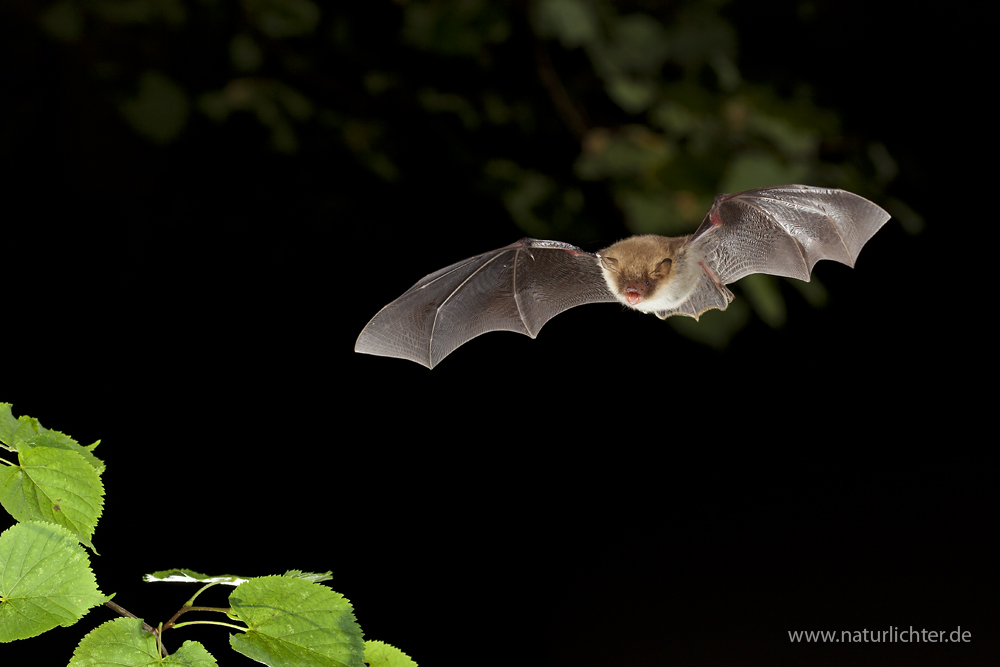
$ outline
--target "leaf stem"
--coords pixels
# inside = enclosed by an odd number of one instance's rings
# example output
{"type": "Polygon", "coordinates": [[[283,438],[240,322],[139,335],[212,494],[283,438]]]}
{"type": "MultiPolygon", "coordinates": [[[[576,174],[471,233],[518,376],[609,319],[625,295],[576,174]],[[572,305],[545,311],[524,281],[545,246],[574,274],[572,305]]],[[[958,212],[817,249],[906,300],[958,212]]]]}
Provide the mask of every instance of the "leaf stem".
{"type": "Polygon", "coordinates": [[[218,625],[238,630],[242,632],[249,631],[248,627],[223,622],[202,620],[197,620],[176,624],[171,627],[176,628],[184,627],[189,625],[206,624],[218,625]]]}
{"type": "MultiPolygon", "coordinates": [[[[160,629],[154,628],[143,620],[142,625],[144,631],[148,632],[156,636],[160,653],[164,657],[167,655],[167,651],[163,644],[161,635],[162,631],[162,624],[160,629]]],[[[142,620],[138,617],[111,600],[107,600],[104,605],[120,614],[120,615],[138,620],[142,620]]]]}
{"type": "MultiPolygon", "coordinates": [[[[113,601],[109,600],[103,604],[117,612],[121,615],[138,620],[142,620],[137,616],[133,614],[113,601]]],[[[143,630],[152,634],[156,634],[157,630],[144,621],[143,622],[143,630]]]]}
{"type": "Polygon", "coordinates": [[[202,606],[193,606],[186,603],[163,625],[164,629],[172,627],[179,627],[188,624],[176,624],[175,621],[183,614],[189,611],[205,611],[218,612],[228,614],[230,610],[229,608],[212,607],[202,606]]]}
{"type": "Polygon", "coordinates": [[[211,582],[206,584],[196,591],[186,603],[185,602],[186,606],[190,606],[193,607],[195,599],[202,593],[209,588],[218,584],[220,582],[211,582]]]}

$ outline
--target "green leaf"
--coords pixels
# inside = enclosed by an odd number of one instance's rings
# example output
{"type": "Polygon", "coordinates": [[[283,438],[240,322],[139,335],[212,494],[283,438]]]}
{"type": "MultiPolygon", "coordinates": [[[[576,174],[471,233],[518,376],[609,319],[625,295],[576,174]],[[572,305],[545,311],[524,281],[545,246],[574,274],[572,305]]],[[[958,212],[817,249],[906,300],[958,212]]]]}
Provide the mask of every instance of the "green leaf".
{"type": "Polygon", "coordinates": [[[13,440],[14,434],[21,426],[19,420],[14,417],[11,411],[12,404],[0,402],[0,442],[13,447],[13,440]]]}
{"type": "Polygon", "coordinates": [[[160,657],[155,635],[142,630],[142,619],[118,618],[103,624],[88,633],[76,648],[68,667],[137,667],[151,665],[180,665],[194,667],[214,667],[218,664],[200,643],[188,640],[177,650],[165,658],[160,657]]]}
{"type": "Polygon", "coordinates": [[[363,667],[364,647],[361,628],[357,625],[350,602],[340,594],[322,585],[296,578],[276,576],[254,578],[238,587],[230,594],[231,615],[247,624],[248,630],[244,635],[230,635],[230,643],[237,652],[267,665],[287,667],[363,667]]]}
{"type": "Polygon", "coordinates": [[[78,454],[99,473],[103,473],[106,465],[92,453],[98,442],[86,447],[79,445],[76,440],[61,432],[43,428],[39,424],[40,430],[34,438],[28,444],[35,447],[46,447],[74,452],[78,454]]]}
{"type": "Polygon", "coordinates": [[[91,453],[100,441],[86,447],[79,445],[75,439],[61,432],[45,428],[34,418],[27,416],[14,418],[11,412],[11,404],[5,403],[0,403],[0,442],[7,444],[15,451],[21,451],[25,446],[50,447],[74,451],[80,454],[93,467],[100,473],[105,469],[104,463],[91,453]]]}
{"type": "Polygon", "coordinates": [[[58,625],[69,626],[81,618],[89,609],[111,599],[99,591],[86,553],[67,529],[53,524],[36,522],[26,522],[15,525],[0,535],[0,643],[35,636],[58,625]]]}
{"type": "MultiPolygon", "coordinates": [[[[182,583],[217,583],[227,585],[237,586],[250,580],[250,577],[241,577],[237,575],[209,575],[186,569],[176,568],[156,572],[144,575],[144,581],[154,583],[159,582],[182,583]]],[[[310,581],[319,582],[332,579],[332,572],[317,573],[305,572],[298,570],[288,570],[282,576],[302,579],[310,581]]]]}
{"type": "Polygon", "coordinates": [[[216,583],[237,586],[250,580],[248,578],[235,575],[209,575],[186,569],[169,569],[144,575],[144,581],[154,583],[159,582],[182,583],[216,583]]]}
{"type": "Polygon", "coordinates": [[[18,455],[20,465],[0,468],[0,504],[19,522],[35,520],[46,521],[62,525],[74,532],[79,540],[88,545],[102,511],[104,490],[98,471],[77,451],[46,446],[33,447],[22,442],[18,455]]]}
{"type": "Polygon", "coordinates": [[[395,647],[380,641],[365,641],[365,661],[371,667],[417,667],[417,663],[405,653],[395,647]]]}
{"type": "Polygon", "coordinates": [[[328,571],[321,573],[304,572],[299,570],[287,570],[282,576],[302,579],[318,583],[324,581],[332,580],[332,572],[328,571]]]}

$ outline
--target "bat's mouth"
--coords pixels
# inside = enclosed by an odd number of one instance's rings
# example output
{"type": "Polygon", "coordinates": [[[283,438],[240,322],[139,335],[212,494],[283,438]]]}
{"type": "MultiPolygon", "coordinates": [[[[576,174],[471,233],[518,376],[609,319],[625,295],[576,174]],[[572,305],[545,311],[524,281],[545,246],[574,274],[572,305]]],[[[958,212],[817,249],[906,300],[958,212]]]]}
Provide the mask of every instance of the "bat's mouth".
{"type": "Polygon", "coordinates": [[[627,288],[625,294],[626,299],[630,305],[635,306],[643,300],[643,295],[633,288],[627,288]]]}

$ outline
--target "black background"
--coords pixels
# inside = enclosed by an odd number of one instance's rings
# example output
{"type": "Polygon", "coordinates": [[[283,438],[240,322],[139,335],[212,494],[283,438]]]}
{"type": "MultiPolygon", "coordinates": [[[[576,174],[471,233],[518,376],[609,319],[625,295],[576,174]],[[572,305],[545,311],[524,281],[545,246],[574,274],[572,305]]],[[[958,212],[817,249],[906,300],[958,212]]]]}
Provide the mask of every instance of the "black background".
{"type": "MultiPolygon", "coordinates": [[[[96,535],[94,566],[102,590],[150,622],[167,619],[194,589],[141,584],[142,573],[170,567],[255,575],[294,569],[334,572],[333,587],[351,599],[367,638],[392,642],[422,664],[712,665],[956,665],[997,664],[996,491],[992,464],[995,359],[992,320],[990,189],[994,127],[988,77],[992,56],[985,5],[948,6],[900,16],[868,3],[849,3],[817,32],[799,36],[781,30],[782,4],[767,13],[739,4],[737,16],[772,30],[741,47],[746,76],[780,64],[790,78],[813,77],[821,102],[840,109],[846,122],[882,139],[902,168],[891,194],[922,214],[927,228],[915,237],[891,221],[866,247],[854,271],[830,264],[816,269],[832,296],[823,310],[790,300],[788,324],[775,331],[755,321],[722,352],[683,339],[660,321],[606,305],[573,310],[550,322],[537,340],[501,333],[477,339],[432,371],[407,362],[352,354],[353,340],[369,318],[425,272],[521,236],[497,204],[441,186],[451,174],[444,158],[394,188],[365,178],[331,146],[328,162],[303,165],[231,144],[189,142],[154,151],[121,129],[101,100],[82,108],[72,52],[45,40],[12,8],[5,52],[13,89],[45,103],[7,116],[2,252],[5,288],[0,399],[85,443],[101,438],[108,502],[96,535]],[[971,631],[971,642],[954,644],[796,644],[787,631],[910,628],[971,631]],[[330,220],[315,202],[314,194],[340,188],[346,193],[330,220]],[[349,194],[367,188],[363,209],[349,194]]],[[[67,660],[83,632],[112,616],[96,609],[81,624],[0,649],[4,659],[22,650],[43,651],[46,664],[67,660]]],[[[168,646],[198,638],[226,665],[248,661],[227,651],[221,629],[208,627],[166,637],[168,646]]]]}

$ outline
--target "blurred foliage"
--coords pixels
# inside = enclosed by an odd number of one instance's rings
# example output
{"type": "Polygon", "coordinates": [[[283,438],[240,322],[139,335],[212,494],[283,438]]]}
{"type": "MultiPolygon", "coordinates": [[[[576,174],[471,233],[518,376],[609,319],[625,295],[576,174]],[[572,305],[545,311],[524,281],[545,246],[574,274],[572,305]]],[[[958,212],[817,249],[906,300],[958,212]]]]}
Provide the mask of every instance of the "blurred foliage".
{"type": "MultiPolygon", "coordinates": [[[[38,12],[37,25],[55,42],[77,50],[130,129],[157,145],[169,145],[210,128],[258,126],[261,149],[304,159],[344,160],[388,187],[447,164],[448,189],[474,191],[498,200],[525,234],[571,241],[595,249],[629,233],[682,234],[694,229],[717,193],[795,182],[841,187],[874,198],[896,174],[894,160],[882,144],[845,134],[836,113],[814,104],[808,83],[780,92],[766,81],[748,81],[740,72],[740,25],[730,17],[736,0],[612,1],[608,0],[405,0],[326,4],[305,0],[61,0],[38,12]]],[[[759,317],[777,327],[785,317],[778,281],[762,277],[736,286],[759,317]]],[[[745,318],[733,313],[728,320],[714,316],[695,328],[670,320],[687,334],[722,345],[745,318]]],[[[823,290],[812,286],[809,302],[821,302],[823,290]]],[[[374,228],[390,221],[363,221],[374,228]]]]}

